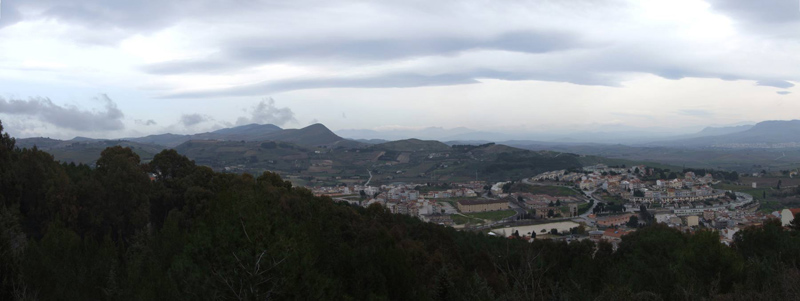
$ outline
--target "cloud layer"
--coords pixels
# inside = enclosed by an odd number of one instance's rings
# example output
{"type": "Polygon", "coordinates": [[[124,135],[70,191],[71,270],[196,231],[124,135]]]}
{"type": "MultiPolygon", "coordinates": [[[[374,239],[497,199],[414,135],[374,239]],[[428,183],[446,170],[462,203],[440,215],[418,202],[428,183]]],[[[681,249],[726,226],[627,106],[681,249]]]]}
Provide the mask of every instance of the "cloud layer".
{"type": "Polygon", "coordinates": [[[75,106],[68,105],[60,106],[52,102],[49,98],[39,97],[33,97],[26,100],[18,99],[10,99],[0,98],[0,113],[8,114],[14,116],[28,116],[36,118],[42,122],[54,125],[58,127],[72,130],[90,132],[113,131],[124,129],[125,127],[122,121],[124,114],[117,107],[116,103],[106,95],[102,94],[95,99],[104,103],[104,110],[100,111],[94,111],[82,110],[75,106]]]}
{"type": "MultiPolygon", "coordinates": [[[[68,99],[110,90],[131,120],[132,131],[149,132],[158,129],[184,131],[235,124],[266,123],[282,125],[314,118],[351,128],[361,122],[382,127],[383,118],[370,117],[370,112],[396,112],[407,109],[413,117],[396,118],[406,126],[421,122],[426,126],[464,122],[463,114],[479,114],[465,106],[466,100],[522,109],[517,117],[503,119],[507,127],[535,121],[521,112],[557,112],[567,103],[578,112],[592,110],[592,114],[577,116],[570,122],[632,122],[646,119],[632,116],[677,117],[685,121],[721,118],[749,120],[755,112],[772,119],[781,112],[734,109],[710,103],[730,101],[730,91],[745,91],[750,99],[780,98],[788,104],[798,93],[791,93],[800,77],[800,3],[788,0],[685,0],[663,1],[611,0],[420,1],[254,0],[227,2],[216,0],[144,0],[140,1],[54,0],[4,0],[0,37],[0,95],[47,95],[56,99],[68,99]],[[275,96],[292,109],[276,107],[274,101],[266,99],[241,116],[241,108],[266,95],[275,96]],[[653,104],[656,95],[674,95],[669,110],[660,112],[661,104],[653,104]],[[570,101],[591,93],[591,100],[570,101]],[[462,115],[449,115],[460,108],[462,115]],[[418,115],[430,118],[417,122],[418,115]]],[[[57,105],[44,98],[12,99],[3,102],[4,110],[66,129],[104,131],[123,128],[121,113],[114,105],[97,112],[57,105]],[[60,110],[66,112],[59,117],[46,112],[60,110]]]]}
{"type": "Polygon", "coordinates": [[[199,114],[183,114],[180,119],[180,123],[184,125],[186,127],[190,127],[198,124],[204,122],[212,120],[212,118],[208,116],[206,116],[199,114]]]}
{"type": "Polygon", "coordinates": [[[249,110],[249,116],[237,118],[236,125],[244,125],[256,123],[257,124],[271,124],[281,126],[291,122],[297,122],[291,109],[287,108],[288,107],[280,108],[276,107],[274,99],[270,98],[258,102],[260,103],[249,110]]]}

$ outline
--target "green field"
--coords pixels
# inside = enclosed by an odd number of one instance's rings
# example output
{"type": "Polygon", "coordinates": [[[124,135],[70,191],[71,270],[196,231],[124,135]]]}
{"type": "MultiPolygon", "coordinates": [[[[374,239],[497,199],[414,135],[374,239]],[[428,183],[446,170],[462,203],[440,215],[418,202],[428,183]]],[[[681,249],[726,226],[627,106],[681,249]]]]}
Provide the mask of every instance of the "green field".
{"type": "Polygon", "coordinates": [[[795,198],[786,198],[775,200],[771,200],[761,201],[761,204],[759,208],[759,212],[768,213],[788,208],[796,208],[800,207],[800,198],[793,197],[795,198]]]}
{"type": "Polygon", "coordinates": [[[579,196],[580,194],[576,191],[567,187],[557,186],[548,186],[530,185],[522,183],[518,183],[513,186],[511,190],[513,192],[525,192],[535,194],[543,194],[553,196],[579,196]]]}
{"type": "Polygon", "coordinates": [[[619,196],[615,195],[611,195],[605,194],[601,196],[602,199],[608,203],[617,205],[621,205],[626,203],[627,201],[619,196]]]}
{"type": "Polygon", "coordinates": [[[455,224],[460,225],[466,224],[468,222],[472,224],[480,224],[484,223],[484,220],[476,218],[464,216],[456,214],[451,214],[453,215],[450,215],[455,224]]]}
{"type": "Polygon", "coordinates": [[[510,217],[516,214],[514,210],[509,209],[509,210],[496,211],[492,211],[472,213],[467,213],[463,215],[475,218],[495,221],[510,217]]]}
{"type": "Polygon", "coordinates": [[[712,186],[716,189],[728,190],[750,194],[756,200],[765,200],[764,196],[766,193],[766,199],[771,199],[772,188],[770,187],[755,188],[755,189],[750,186],[744,186],[729,184],[717,184],[712,186]]]}
{"type": "Polygon", "coordinates": [[[590,204],[588,203],[583,203],[578,206],[578,215],[586,213],[590,207],[590,204]]]}

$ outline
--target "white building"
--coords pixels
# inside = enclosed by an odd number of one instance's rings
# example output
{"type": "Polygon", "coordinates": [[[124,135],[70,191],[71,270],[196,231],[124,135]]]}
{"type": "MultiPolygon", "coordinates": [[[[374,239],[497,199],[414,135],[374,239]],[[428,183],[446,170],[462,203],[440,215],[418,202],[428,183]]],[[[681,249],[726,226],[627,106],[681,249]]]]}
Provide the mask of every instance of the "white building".
{"type": "Polygon", "coordinates": [[[799,213],[800,213],[800,208],[794,208],[792,209],[783,209],[781,212],[781,217],[782,225],[785,226],[789,225],[792,221],[793,220],[795,215],[799,213]]]}

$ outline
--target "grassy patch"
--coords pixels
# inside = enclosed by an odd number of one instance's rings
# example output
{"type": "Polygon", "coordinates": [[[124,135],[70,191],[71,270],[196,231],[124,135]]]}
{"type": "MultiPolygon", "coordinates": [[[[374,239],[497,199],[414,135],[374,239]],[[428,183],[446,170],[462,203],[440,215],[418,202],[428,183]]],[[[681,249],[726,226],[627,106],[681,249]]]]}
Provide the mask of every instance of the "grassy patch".
{"type": "Polygon", "coordinates": [[[759,208],[759,212],[768,213],[770,213],[776,211],[781,210],[783,206],[777,201],[762,201],[760,206],[759,208]]]}
{"type": "Polygon", "coordinates": [[[457,203],[456,205],[455,201],[447,199],[448,200],[437,200],[437,202],[441,202],[450,204],[453,208],[458,208],[457,203]]]}
{"type": "Polygon", "coordinates": [[[744,186],[729,184],[718,184],[713,187],[719,189],[728,190],[745,193],[751,195],[756,200],[765,200],[764,196],[766,195],[766,199],[771,199],[771,194],[772,188],[767,187],[765,188],[758,188],[754,189],[750,186],[744,186]]]}
{"type": "Polygon", "coordinates": [[[606,194],[602,194],[600,197],[607,203],[615,205],[621,205],[626,203],[627,201],[619,196],[615,195],[606,194]]]}
{"type": "Polygon", "coordinates": [[[579,196],[579,193],[572,189],[566,187],[558,186],[547,186],[529,185],[522,183],[518,183],[512,186],[511,192],[525,192],[535,194],[543,194],[553,196],[579,196]]]}
{"type": "Polygon", "coordinates": [[[450,215],[455,224],[460,225],[466,224],[468,222],[472,224],[482,224],[484,221],[481,219],[473,218],[455,214],[451,214],[453,215],[450,215]]]}
{"type": "Polygon", "coordinates": [[[775,211],[779,211],[786,208],[795,208],[800,207],[800,199],[796,198],[783,198],[785,199],[771,200],[761,201],[761,204],[759,208],[759,212],[770,213],[775,211]]]}
{"type": "Polygon", "coordinates": [[[578,206],[578,215],[584,214],[585,213],[589,210],[590,206],[590,204],[588,203],[583,203],[578,206]]]}
{"type": "Polygon", "coordinates": [[[510,217],[516,214],[514,210],[508,209],[510,210],[494,211],[483,212],[469,213],[465,213],[465,215],[470,217],[495,221],[510,217]]]}

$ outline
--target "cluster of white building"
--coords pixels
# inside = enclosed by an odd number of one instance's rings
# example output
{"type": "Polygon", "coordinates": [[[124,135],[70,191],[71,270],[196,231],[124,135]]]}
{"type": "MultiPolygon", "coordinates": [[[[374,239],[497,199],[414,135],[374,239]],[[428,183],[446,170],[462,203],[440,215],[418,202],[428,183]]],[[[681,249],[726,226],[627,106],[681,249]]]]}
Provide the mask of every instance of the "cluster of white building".
{"type": "Polygon", "coordinates": [[[385,207],[393,213],[404,214],[417,217],[425,221],[441,224],[451,225],[452,221],[449,217],[443,214],[443,206],[435,201],[439,199],[476,197],[480,194],[475,190],[483,188],[483,182],[453,183],[454,188],[423,193],[416,189],[420,185],[399,183],[395,184],[377,186],[355,185],[351,186],[317,187],[311,188],[313,193],[318,196],[329,196],[341,200],[346,201],[366,207],[375,203],[385,207]],[[360,197],[362,190],[367,199],[360,202],[346,198],[360,197]]]}
{"type": "Polygon", "coordinates": [[[653,173],[652,169],[642,165],[634,166],[627,168],[611,168],[603,164],[599,165],[584,167],[584,173],[576,172],[570,173],[565,170],[552,171],[540,174],[531,179],[536,180],[549,180],[574,183],[580,190],[588,190],[603,189],[612,194],[616,194],[637,204],[650,203],[660,203],[664,204],[693,202],[719,198],[725,195],[724,191],[715,190],[709,186],[714,180],[712,175],[708,174],[700,177],[691,172],[686,172],[683,179],[673,179],[669,180],[659,179],[649,185],[637,177],[653,173]],[[637,190],[643,192],[639,196],[633,193],[637,190]]]}

